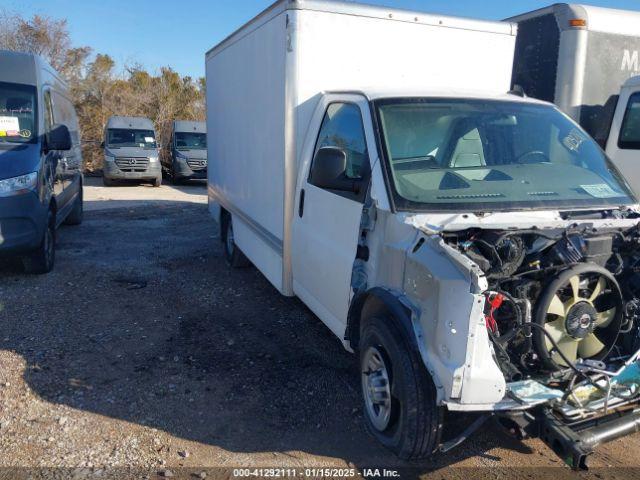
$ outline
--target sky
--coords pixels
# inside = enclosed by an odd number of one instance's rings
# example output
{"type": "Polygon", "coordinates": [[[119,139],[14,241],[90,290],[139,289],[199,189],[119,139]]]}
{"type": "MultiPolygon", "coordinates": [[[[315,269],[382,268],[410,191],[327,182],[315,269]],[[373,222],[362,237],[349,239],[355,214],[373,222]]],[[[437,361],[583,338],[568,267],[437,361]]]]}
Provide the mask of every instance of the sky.
{"type": "MultiPolygon", "coordinates": [[[[29,0],[1,0],[0,5],[4,8],[27,17],[37,13],[57,18],[66,18],[74,46],[91,46],[95,53],[108,53],[121,69],[126,64],[140,64],[151,72],[157,72],[161,66],[170,66],[182,75],[197,77],[204,76],[204,53],[217,43],[272,3],[271,0],[29,0]]],[[[433,13],[488,19],[500,19],[550,5],[555,0],[367,0],[363,3],[389,6],[433,13]]],[[[605,7],[640,10],[640,0],[590,0],[584,3],[605,7]]]]}

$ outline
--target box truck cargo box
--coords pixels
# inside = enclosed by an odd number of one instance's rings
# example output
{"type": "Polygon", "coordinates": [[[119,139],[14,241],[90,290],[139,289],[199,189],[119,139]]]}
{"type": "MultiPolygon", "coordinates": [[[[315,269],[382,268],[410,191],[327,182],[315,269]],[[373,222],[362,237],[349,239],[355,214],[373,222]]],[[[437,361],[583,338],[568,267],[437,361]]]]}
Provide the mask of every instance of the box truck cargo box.
{"type": "Polygon", "coordinates": [[[206,54],[209,206],[219,223],[226,258],[233,267],[253,263],[283,295],[297,295],[351,351],[359,353],[366,425],[372,434],[402,458],[412,459],[451,449],[493,414],[528,434],[545,433],[544,438],[572,467],[582,467],[596,444],[629,433],[638,425],[636,375],[639,346],[635,316],[640,311],[638,271],[640,220],[635,198],[599,147],[581,127],[551,104],[509,93],[516,29],[510,23],[474,21],[342,2],[279,1],[206,54]],[[444,410],[481,412],[479,419],[461,436],[441,444],[444,410]],[[610,387],[595,387],[598,379],[610,387]]]}
{"type": "Polygon", "coordinates": [[[620,96],[624,84],[628,94],[640,91],[636,81],[634,91],[628,92],[632,84],[626,84],[631,77],[640,75],[640,12],[562,3],[507,19],[506,22],[517,22],[518,28],[512,83],[521,87],[527,95],[546,101],[553,102],[585,128],[607,152],[635,188],[640,192],[640,149],[628,146],[620,148],[618,140],[623,122],[612,123],[616,110],[624,114],[628,107],[629,95],[620,96]]]}

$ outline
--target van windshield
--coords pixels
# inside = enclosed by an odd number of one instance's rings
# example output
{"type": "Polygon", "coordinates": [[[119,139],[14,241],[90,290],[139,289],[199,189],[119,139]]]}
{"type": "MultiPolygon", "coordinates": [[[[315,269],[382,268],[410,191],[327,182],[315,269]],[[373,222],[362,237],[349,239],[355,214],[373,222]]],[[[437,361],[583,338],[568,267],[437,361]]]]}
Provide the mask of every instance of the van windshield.
{"type": "Polygon", "coordinates": [[[175,137],[176,149],[181,150],[185,150],[198,149],[203,150],[207,148],[207,142],[205,133],[190,132],[176,132],[175,137]]]}
{"type": "Polygon", "coordinates": [[[462,211],[561,208],[595,208],[628,205],[636,202],[629,187],[599,147],[582,129],[552,106],[519,102],[452,99],[390,99],[376,102],[376,110],[382,130],[382,141],[395,202],[397,209],[415,211],[448,210],[462,211]]]}
{"type": "Polygon", "coordinates": [[[112,148],[125,147],[156,148],[155,133],[151,130],[125,129],[109,129],[107,133],[107,146],[112,148]]]}
{"type": "Polygon", "coordinates": [[[37,137],[36,92],[35,87],[0,82],[0,142],[7,143],[32,143],[36,141],[37,137]]]}

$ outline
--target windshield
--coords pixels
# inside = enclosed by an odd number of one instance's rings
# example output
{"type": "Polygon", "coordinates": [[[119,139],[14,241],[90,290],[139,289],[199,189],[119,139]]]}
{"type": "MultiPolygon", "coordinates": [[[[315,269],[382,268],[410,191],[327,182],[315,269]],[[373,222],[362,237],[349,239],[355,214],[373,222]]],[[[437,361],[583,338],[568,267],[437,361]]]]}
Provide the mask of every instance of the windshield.
{"type": "Polygon", "coordinates": [[[32,143],[36,141],[37,135],[37,117],[35,113],[36,105],[36,91],[35,87],[0,82],[0,142],[19,143],[32,143]]]}
{"type": "Polygon", "coordinates": [[[156,148],[155,133],[151,130],[118,129],[109,129],[107,135],[107,146],[112,148],[125,147],[156,148]]]}
{"type": "Polygon", "coordinates": [[[177,150],[203,149],[207,149],[206,133],[186,132],[175,132],[175,142],[177,150]]]}
{"type": "Polygon", "coordinates": [[[404,99],[379,101],[376,105],[396,208],[403,210],[472,210],[489,209],[609,207],[635,203],[628,186],[597,145],[583,130],[553,107],[516,102],[444,99],[404,99]]]}

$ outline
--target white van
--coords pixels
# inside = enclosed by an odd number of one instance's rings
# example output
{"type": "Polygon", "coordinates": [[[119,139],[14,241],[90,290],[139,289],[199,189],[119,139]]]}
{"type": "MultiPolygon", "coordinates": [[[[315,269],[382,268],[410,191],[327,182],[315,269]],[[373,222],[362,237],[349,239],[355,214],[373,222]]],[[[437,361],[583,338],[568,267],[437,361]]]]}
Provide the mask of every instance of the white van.
{"type": "Polygon", "coordinates": [[[585,131],[551,104],[509,94],[516,32],[515,24],[453,18],[342,2],[280,0],[206,54],[209,208],[221,229],[227,259],[233,267],[253,263],[283,295],[298,296],[350,350],[359,353],[366,425],[375,437],[402,458],[413,459],[453,448],[492,415],[524,434],[539,435],[575,468],[586,467],[586,458],[598,444],[634,431],[640,420],[636,410],[640,381],[637,317],[639,310],[640,214],[628,185],[585,131]],[[464,434],[442,444],[443,412],[481,412],[480,417],[464,434]]]}

